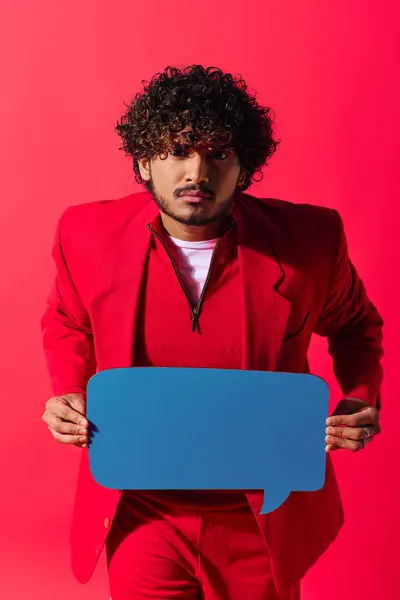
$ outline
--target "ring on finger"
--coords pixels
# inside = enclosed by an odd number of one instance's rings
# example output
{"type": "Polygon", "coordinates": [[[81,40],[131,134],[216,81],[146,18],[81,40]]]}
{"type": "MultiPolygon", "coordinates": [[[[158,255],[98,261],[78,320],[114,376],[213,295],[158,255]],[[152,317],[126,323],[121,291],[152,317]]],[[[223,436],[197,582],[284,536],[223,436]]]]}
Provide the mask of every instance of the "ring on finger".
{"type": "Polygon", "coordinates": [[[364,428],[363,426],[364,436],[364,440],[368,440],[368,439],[372,438],[373,434],[371,427],[365,426],[364,428]]]}

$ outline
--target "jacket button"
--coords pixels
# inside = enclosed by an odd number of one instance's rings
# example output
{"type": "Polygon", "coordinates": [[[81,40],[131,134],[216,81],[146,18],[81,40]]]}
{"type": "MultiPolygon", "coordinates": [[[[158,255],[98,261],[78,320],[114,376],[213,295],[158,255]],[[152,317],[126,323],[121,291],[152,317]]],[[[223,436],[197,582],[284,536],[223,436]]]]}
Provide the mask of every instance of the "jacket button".
{"type": "Polygon", "coordinates": [[[104,526],[107,530],[109,528],[110,524],[110,520],[107,516],[104,520],[104,526]]]}

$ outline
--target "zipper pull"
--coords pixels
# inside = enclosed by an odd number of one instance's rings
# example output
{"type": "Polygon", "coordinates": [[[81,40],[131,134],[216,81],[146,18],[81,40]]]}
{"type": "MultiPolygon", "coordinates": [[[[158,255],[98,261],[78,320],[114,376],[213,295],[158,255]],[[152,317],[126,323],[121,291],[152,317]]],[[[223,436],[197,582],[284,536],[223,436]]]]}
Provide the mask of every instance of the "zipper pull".
{"type": "Polygon", "coordinates": [[[192,332],[195,332],[197,327],[198,323],[199,312],[197,307],[192,309],[193,316],[192,317],[192,332]]]}

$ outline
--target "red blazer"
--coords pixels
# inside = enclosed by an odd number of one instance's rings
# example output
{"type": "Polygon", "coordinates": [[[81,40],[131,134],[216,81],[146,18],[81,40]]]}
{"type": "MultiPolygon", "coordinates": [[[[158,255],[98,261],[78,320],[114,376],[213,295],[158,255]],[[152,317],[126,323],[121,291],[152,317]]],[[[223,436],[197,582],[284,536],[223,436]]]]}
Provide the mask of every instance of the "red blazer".
{"type": "MultiPolygon", "coordinates": [[[[364,287],[349,259],[342,221],[338,213],[330,209],[275,200],[261,200],[245,194],[237,194],[234,214],[238,233],[238,250],[244,297],[242,369],[296,372],[308,372],[307,352],[312,333],[327,336],[336,374],[344,395],[363,399],[376,406],[380,407],[382,319],[366,295],[364,287]]],[[[44,349],[55,395],[76,391],[85,391],[88,380],[98,370],[133,366],[135,319],[140,285],[152,234],[145,226],[158,215],[158,208],[147,191],[116,200],[90,203],[68,208],[59,220],[53,251],[57,276],[41,321],[44,349]]],[[[336,537],[343,523],[342,505],[329,454],[324,488],[316,492],[292,492],[280,508],[268,515],[258,515],[261,506],[258,494],[248,493],[248,499],[259,520],[270,552],[274,577],[279,590],[283,591],[303,576],[336,537]]],[[[73,573],[81,583],[87,582],[92,574],[114,517],[121,492],[104,488],[95,483],[89,471],[87,448],[81,455],[71,537],[73,573]]]]}

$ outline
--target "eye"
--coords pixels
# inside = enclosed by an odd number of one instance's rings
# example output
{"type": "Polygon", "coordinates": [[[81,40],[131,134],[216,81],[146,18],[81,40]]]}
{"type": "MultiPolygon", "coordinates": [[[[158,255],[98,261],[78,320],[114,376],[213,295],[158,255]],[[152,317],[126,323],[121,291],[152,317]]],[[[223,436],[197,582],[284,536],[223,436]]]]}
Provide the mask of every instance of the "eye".
{"type": "Polygon", "coordinates": [[[176,145],[171,149],[170,153],[172,156],[179,157],[177,158],[183,157],[187,154],[187,150],[181,145],[176,145]]]}
{"type": "Polygon", "coordinates": [[[229,157],[230,152],[216,149],[214,149],[209,152],[209,156],[211,159],[218,160],[224,160],[229,157]]]}

